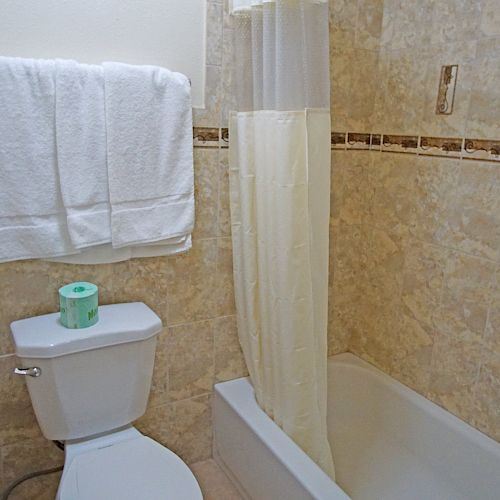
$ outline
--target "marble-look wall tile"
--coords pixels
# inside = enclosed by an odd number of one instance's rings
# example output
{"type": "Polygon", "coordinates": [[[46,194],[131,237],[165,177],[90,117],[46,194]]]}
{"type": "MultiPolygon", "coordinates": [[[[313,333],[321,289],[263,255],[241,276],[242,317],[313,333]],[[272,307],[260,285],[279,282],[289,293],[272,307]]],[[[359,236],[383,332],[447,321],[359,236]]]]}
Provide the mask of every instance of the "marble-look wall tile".
{"type": "Polygon", "coordinates": [[[27,389],[23,377],[18,376],[13,373],[14,368],[20,365],[19,359],[12,355],[0,357],[0,446],[11,444],[20,441],[41,437],[41,432],[36,421],[27,389]]]}
{"type": "Polygon", "coordinates": [[[401,154],[375,154],[373,161],[367,172],[367,179],[373,193],[368,214],[367,221],[370,225],[382,228],[402,237],[409,235],[414,213],[414,197],[417,172],[414,164],[415,158],[409,155],[401,154]]]}
{"type": "Polygon", "coordinates": [[[175,410],[175,423],[174,430],[177,438],[172,448],[174,452],[178,453],[181,458],[189,464],[209,458],[212,454],[212,396],[209,394],[186,400],[180,401],[174,404],[175,410]]]}
{"type": "Polygon", "coordinates": [[[446,44],[450,42],[473,40],[477,39],[478,34],[481,22],[481,11],[482,7],[480,1],[459,0],[436,1],[432,14],[432,33],[430,39],[432,45],[446,44]]]}
{"type": "Polygon", "coordinates": [[[485,36],[493,36],[500,35],[500,11],[497,0],[483,0],[482,10],[481,17],[481,25],[480,23],[481,33],[485,36]]]}
{"type": "Polygon", "coordinates": [[[439,246],[412,239],[409,243],[404,262],[402,289],[402,303],[406,315],[412,317],[426,331],[433,332],[433,315],[440,303],[445,275],[446,265],[450,257],[451,251],[439,246]]]}
{"type": "Polygon", "coordinates": [[[350,339],[354,332],[361,333],[362,329],[360,307],[363,300],[364,272],[364,242],[363,227],[354,225],[340,225],[332,228],[330,235],[330,274],[328,310],[328,347],[329,355],[347,351],[350,339]]]}
{"type": "Polygon", "coordinates": [[[207,65],[205,79],[205,108],[193,108],[193,125],[196,127],[220,127],[221,103],[221,75],[222,73],[221,66],[215,65],[207,65]]]}
{"type": "MultiPolygon", "coordinates": [[[[357,70],[352,72],[348,92],[347,130],[362,131],[367,130],[371,130],[371,122],[374,110],[377,87],[372,83],[378,79],[379,64],[378,66],[379,55],[378,52],[359,49],[355,49],[352,53],[351,59],[349,63],[351,67],[355,67],[357,70]]],[[[334,92],[333,96],[335,99],[336,95],[334,92]]]]}
{"type": "Polygon", "coordinates": [[[420,0],[417,2],[409,2],[406,0],[386,0],[384,3],[384,17],[383,22],[382,45],[386,48],[393,50],[405,49],[426,46],[430,44],[433,31],[432,19],[434,14],[435,6],[434,0],[420,0]]]}
{"type": "Polygon", "coordinates": [[[485,331],[488,311],[493,291],[493,278],[496,267],[495,263],[487,260],[460,253],[454,252],[448,260],[445,273],[440,306],[434,314],[434,322],[438,331],[454,336],[463,335],[483,337],[485,331]]]}
{"type": "Polygon", "coordinates": [[[175,408],[174,403],[170,403],[148,408],[146,413],[133,424],[140,432],[153,439],[170,449],[177,439],[174,431],[175,421],[175,408]]]}
{"type": "Polygon", "coordinates": [[[171,400],[182,400],[210,392],[214,381],[214,345],[212,325],[210,321],[203,321],[173,327],[169,329],[167,346],[168,350],[168,366],[169,396],[171,400]]]}
{"type": "Polygon", "coordinates": [[[380,58],[388,59],[385,68],[387,81],[385,91],[382,116],[384,131],[388,133],[410,135],[418,133],[422,117],[421,116],[425,101],[426,73],[422,68],[422,64],[418,62],[427,59],[429,49],[423,47],[417,48],[410,44],[410,48],[398,51],[381,51],[380,58]]]}
{"type": "Polygon", "coordinates": [[[233,266],[232,243],[231,238],[226,237],[217,239],[217,263],[216,286],[215,301],[216,299],[216,316],[223,316],[232,315],[236,313],[234,293],[233,270],[233,266]]]}
{"type": "Polygon", "coordinates": [[[218,297],[216,286],[217,239],[208,239],[206,240],[194,240],[192,249],[188,253],[172,257],[169,261],[166,283],[168,290],[168,325],[191,322],[211,318],[216,316],[218,297]]]}
{"type": "Polygon", "coordinates": [[[218,229],[217,236],[231,236],[231,224],[230,203],[229,180],[228,149],[221,149],[219,155],[219,171],[218,178],[219,182],[218,225],[218,229]]]}
{"type": "Polygon", "coordinates": [[[15,320],[52,311],[54,306],[53,294],[47,292],[50,288],[50,281],[45,264],[38,261],[18,261],[0,264],[0,268],[0,354],[14,353],[10,332],[10,323],[15,320]]]}
{"type": "Polygon", "coordinates": [[[36,439],[25,440],[1,447],[1,454],[2,457],[4,486],[6,486],[15,479],[25,474],[45,469],[56,467],[63,465],[64,459],[64,452],[56,447],[54,443],[43,438],[34,438],[36,439]]]}
{"type": "Polygon", "coordinates": [[[485,333],[485,337],[487,344],[495,355],[500,356],[500,265],[496,270],[494,278],[492,280],[491,288],[492,292],[489,307],[487,324],[485,333]]]}
{"type": "Polygon", "coordinates": [[[447,212],[456,200],[456,191],[460,169],[460,163],[456,160],[444,158],[431,158],[419,157],[415,159],[416,169],[416,174],[413,198],[414,208],[411,220],[410,232],[412,236],[428,242],[439,243],[443,230],[447,225],[447,212]]]}
{"type": "Polygon", "coordinates": [[[134,424],[143,433],[167,447],[189,464],[210,458],[212,451],[212,427],[211,394],[206,394],[200,396],[152,408],[134,424]]]}
{"type": "Polygon", "coordinates": [[[331,46],[336,49],[345,48],[349,46],[353,46],[355,41],[357,10],[357,3],[350,0],[330,0],[329,10],[330,22],[330,34],[331,46]]]}
{"type": "Polygon", "coordinates": [[[340,223],[352,225],[358,225],[364,223],[368,215],[372,194],[371,187],[368,183],[367,171],[370,167],[372,159],[369,152],[359,151],[346,155],[341,152],[332,151],[332,190],[331,195],[332,213],[336,223],[340,223]]]}
{"type": "Polygon", "coordinates": [[[214,0],[207,0],[206,23],[206,64],[211,65],[221,65],[222,59],[222,38],[223,22],[222,24],[223,7],[221,2],[214,0]]]}
{"type": "MultiPolygon", "coordinates": [[[[109,268],[110,276],[88,281],[95,283],[99,286],[99,290],[104,286],[111,284],[114,290],[112,302],[143,302],[147,305],[161,318],[164,325],[168,324],[167,289],[167,280],[169,265],[169,259],[165,257],[134,259],[113,265],[95,266],[97,268],[109,268]]],[[[68,278],[65,282],[76,281],[82,266],[72,266],[72,279],[68,278]]],[[[101,299],[99,295],[99,302],[101,305],[101,299]]]]}
{"type": "Polygon", "coordinates": [[[500,137],[500,123],[498,119],[500,111],[500,87],[498,83],[500,79],[500,37],[479,40],[477,48],[477,57],[473,68],[474,74],[474,82],[470,101],[467,125],[467,136],[477,138],[494,139],[500,137]]]}
{"type": "Polygon", "coordinates": [[[239,343],[237,329],[236,316],[227,316],[213,320],[213,330],[215,357],[215,375],[217,383],[241,377],[247,376],[248,373],[242,351],[239,343]]]}
{"type": "Polygon", "coordinates": [[[155,355],[153,375],[151,387],[148,404],[148,407],[158,406],[169,401],[168,383],[169,379],[168,373],[169,365],[169,356],[170,350],[168,329],[164,328],[158,336],[155,355]]]}
{"type": "Polygon", "coordinates": [[[460,166],[457,187],[452,201],[447,208],[444,215],[446,222],[439,232],[439,239],[442,244],[471,254],[494,260],[499,260],[500,238],[500,169],[495,164],[487,163],[461,161],[460,166]]]}
{"type": "Polygon", "coordinates": [[[357,7],[357,18],[355,42],[356,47],[373,50],[378,49],[380,45],[380,41],[382,33],[382,27],[384,8],[384,0],[359,0],[357,7]]]}
{"type": "Polygon", "coordinates": [[[350,92],[351,82],[353,77],[351,64],[355,53],[355,49],[349,48],[339,49],[341,48],[333,48],[330,52],[330,76],[331,80],[330,91],[331,117],[331,126],[333,131],[346,132],[348,129],[348,120],[350,105],[350,92]]]}
{"type": "Polygon", "coordinates": [[[440,332],[436,336],[432,357],[431,376],[427,396],[450,411],[463,419],[470,420],[477,411],[473,402],[473,388],[478,379],[481,358],[484,347],[479,337],[472,334],[450,335],[440,332]]]}
{"type": "Polygon", "coordinates": [[[218,211],[219,171],[219,148],[194,148],[194,155],[195,177],[195,227],[193,233],[193,238],[199,239],[204,238],[209,238],[217,236],[218,211]]]}
{"type": "Polygon", "coordinates": [[[233,79],[234,73],[233,46],[233,29],[225,26],[223,33],[223,42],[221,84],[222,88],[221,121],[221,127],[228,127],[230,111],[237,110],[236,93],[234,89],[234,83],[233,79]]]}
{"type": "Polygon", "coordinates": [[[480,430],[500,442],[500,406],[498,403],[500,391],[500,351],[496,351],[481,367],[474,391],[474,407],[476,410],[471,417],[473,424],[480,430]]]}

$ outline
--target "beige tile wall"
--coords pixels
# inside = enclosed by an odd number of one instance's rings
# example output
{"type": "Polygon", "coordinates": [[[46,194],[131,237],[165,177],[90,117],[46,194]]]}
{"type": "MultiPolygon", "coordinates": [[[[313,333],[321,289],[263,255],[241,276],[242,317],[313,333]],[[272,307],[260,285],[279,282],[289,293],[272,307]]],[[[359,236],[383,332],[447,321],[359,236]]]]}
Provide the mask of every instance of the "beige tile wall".
{"type": "MultiPolygon", "coordinates": [[[[497,440],[500,440],[500,179],[500,163],[367,151],[332,151],[332,197],[329,353],[351,350],[497,440]]],[[[500,140],[500,0],[466,1],[360,0],[356,2],[331,0],[332,125],[334,130],[500,140]],[[460,64],[454,113],[450,116],[438,116],[434,113],[440,69],[443,64],[460,64]]]]}
{"type": "MultiPolygon", "coordinates": [[[[18,475],[63,463],[63,453],[42,436],[33,413],[23,379],[11,375],[16,362],[8,324],[13,320],[58,310],[57,290],[62,284],[77,280],[87,280],[100,285],[100,304],[142,300],[159,314],[165,326],[158,343],[153,384],[147,414],[136,423],[140,429],[176,452],[189,463],[211,457],[211,399],[213,383],[246,375],[246,370],[237,339],[232,282],[232,261],[229,216],[227,164],[227,149],[220,149],[217,144],[214,148],[195,147],[196,224],[192,249],[188,254],[166,258],[138,259],[116,264],[93,266],[78,266],[35,261],[22,261],[0,264],[0,489],[18,475]]],[[[208,25],[206,110],[194,110],[195,126],[220,127],[222,122],[221,110],[224,102],[221,96],[223,63],[223,27],[225,38],[231,33],[228,19],[224,26],[222,1],[208,0],[208,25]]],[[[47,477],[43,492],[31,491],[28,483],[18,495],[53,496],[58,476],[47,477]]]]}

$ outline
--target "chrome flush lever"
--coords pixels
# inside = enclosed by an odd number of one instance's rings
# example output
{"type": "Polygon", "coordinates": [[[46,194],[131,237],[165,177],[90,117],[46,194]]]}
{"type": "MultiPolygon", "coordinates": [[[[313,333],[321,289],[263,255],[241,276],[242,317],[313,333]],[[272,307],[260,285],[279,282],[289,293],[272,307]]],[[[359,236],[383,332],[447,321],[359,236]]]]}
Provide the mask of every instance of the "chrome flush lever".
{"type": "Polygon", "coordinates": [[[38,367],[31,367],[27,368],[16,368],[14,369],[14,373],[18,375],[34,377],[39,377],[41,374],[41,369],[38,367]]]}

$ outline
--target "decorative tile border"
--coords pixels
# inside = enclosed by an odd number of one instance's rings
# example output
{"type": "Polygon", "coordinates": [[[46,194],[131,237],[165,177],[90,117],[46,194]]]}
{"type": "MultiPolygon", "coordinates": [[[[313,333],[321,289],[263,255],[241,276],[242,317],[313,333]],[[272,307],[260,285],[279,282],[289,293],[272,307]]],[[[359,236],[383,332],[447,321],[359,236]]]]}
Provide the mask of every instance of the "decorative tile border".
{"type": "Polygon", "coordinates": [[[220,137],[221,139],[221,147],[224,148],[228,148],[229,146],[229,132],[228,128],[222,128],[220,137]]]}
{"type": "Polygon", "coordinates": [[[331,132],[331,148],[335,150],[365,150],[380,151],[384,153],[394,152],[427,156],[432,156],[456,158],[466,160],[473,160],[488,161],[500,163],[500,140],[492,140],[461,138],[450,138],[426,136],[408,135],[380,134],[349,132],[335,132],[331,132]]]}
{"type": "Polygon", "coordinates": [[[345,149],[346,145],[346,141],[347,135],[346,133],[332,132],[331,135],[331,148],[334,149],[345,149]]]}
{"type": "Polygon", "coordinates": [[[220,130],[219,128],[199,127],[193,127],[193,147],[212,147],[214,148],[219,146],[220,130]]]}
{"type": "Polygon", "coordinates": [[[382,145],[381,147],[382,151],[398,152],[409,153],[416,153],[418,150],[418,145],[419,143],[418,136],[387,135],[383,134],[381,141],[382,145]]]}
{"type": "Polygon", "coordinates": [[[436,155],[441,156],[446,156],[460,158],[463,150],[463,139],[450,138],[420,137],[420,141],[419,154],[432,156],[436,155]]]}
{"type": "Polygon", "coordinates": [[[465,152],[464,156],[468,155],[469,158],[474,159],[487,160],[500,161],[500,140],[489,140],[469,139],[465,139],[463,148],[465,152]]]}
{"type": "MultiPolygon", "coordinates": [[[[468,160],[490,161],[500,163],[500,140],[493,140],[462,138],[450,138],[426,136],[364,133],[354,132],[340,132],[332,131],[331,136],[331,150],[365,150],[378,151],[384,153],[402,153],[429,156],[447,157],[468,160]]],[[[215,148],[219,147],[224,148],[229,148],[229,132],[227,128],[193,127],[193,139],[194,147],[215,148]]]]}

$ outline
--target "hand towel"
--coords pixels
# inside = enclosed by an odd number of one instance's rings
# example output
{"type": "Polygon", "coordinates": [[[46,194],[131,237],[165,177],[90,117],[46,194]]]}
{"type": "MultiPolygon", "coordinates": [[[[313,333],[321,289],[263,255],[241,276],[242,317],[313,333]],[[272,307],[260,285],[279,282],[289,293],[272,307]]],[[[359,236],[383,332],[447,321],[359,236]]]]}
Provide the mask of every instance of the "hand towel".
{"type": "Polygon", "coordinates": [[[191,95],[189,82],[186,76],[162,68],[150,66],[134,66],[117,63],[104,63],[109,194],[111,206],[111,230],[113,247],[118,248],[130,245],[141,245],[191,233],[194,223],[194,198],[191,95]]]}
{"type": "Polygon", "coordinates": [[[78,249],[111,242],[110,212],[106,155],[106,135],[103,66],[80,64],[73,61],[56,60],[56,120],[57,156],[62,196],[67,215],[67,224],[72,243],[78,249]]]}
{"type": "Polygon", "coordinates": [[[0,261],[47,257],[75,253],[67,230],[65,213],[60,191],[56,159],[54,65],[53,61],[0,57],[0,231],[0,261]]]}

